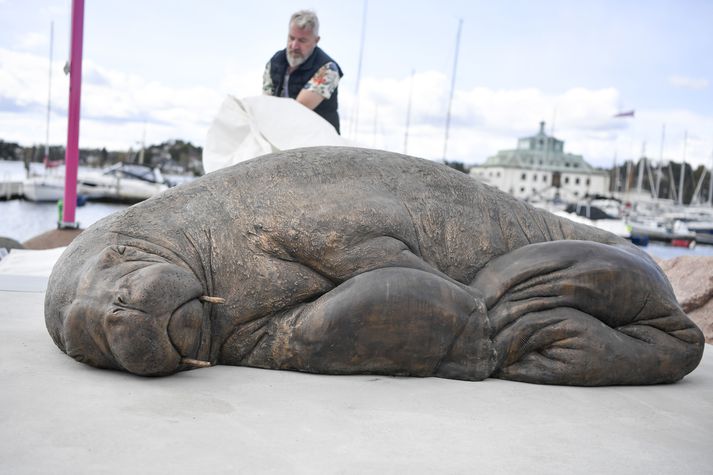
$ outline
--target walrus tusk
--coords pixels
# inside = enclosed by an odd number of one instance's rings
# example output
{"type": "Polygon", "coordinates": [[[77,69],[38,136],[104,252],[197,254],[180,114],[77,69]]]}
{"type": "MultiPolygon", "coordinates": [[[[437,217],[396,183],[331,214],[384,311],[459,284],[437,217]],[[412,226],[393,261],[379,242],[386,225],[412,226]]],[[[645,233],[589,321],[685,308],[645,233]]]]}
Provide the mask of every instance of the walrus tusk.
{"type": "Polygon", "coordinates": [[[225,303],[225,299],[220,297],[208,296],[203,296],[199,297],[200,302],[201,301],[216,304],[223,304],[225,303]]]}
{"type": "Polygon", "coordinates": [[[212,366],[210,362],[208,361],[199,360],[190,358],[181,358],[180,363],[186,365],[202,368],[206,367],[210,367],[212,366]]]}

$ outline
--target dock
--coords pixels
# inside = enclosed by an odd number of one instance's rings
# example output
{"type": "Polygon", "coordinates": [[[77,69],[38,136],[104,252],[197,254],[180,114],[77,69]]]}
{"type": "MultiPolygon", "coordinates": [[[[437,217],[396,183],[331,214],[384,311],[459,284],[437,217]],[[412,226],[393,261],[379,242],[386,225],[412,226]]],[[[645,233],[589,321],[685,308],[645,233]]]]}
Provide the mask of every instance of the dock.
{"type": "Polygon", "coordinates": [[[22,181],[16,180],[17,181],[9,180],[0,180],[0,200],[8,200],[20,197],[23,195],[22,185],[22,181]]]}

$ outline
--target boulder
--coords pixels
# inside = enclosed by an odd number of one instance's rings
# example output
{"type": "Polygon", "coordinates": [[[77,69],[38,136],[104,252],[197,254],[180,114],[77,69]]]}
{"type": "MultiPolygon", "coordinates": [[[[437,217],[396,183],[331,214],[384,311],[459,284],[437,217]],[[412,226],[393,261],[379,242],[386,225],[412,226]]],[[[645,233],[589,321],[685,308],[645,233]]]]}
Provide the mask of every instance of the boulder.
{"type": "Polygon", "coordinates": [[[674,258],[657,262],[668,276],[677,298],[686,313],[703,331],[707,343],[713,344],[713,256],[681,256],[674,258]]]}

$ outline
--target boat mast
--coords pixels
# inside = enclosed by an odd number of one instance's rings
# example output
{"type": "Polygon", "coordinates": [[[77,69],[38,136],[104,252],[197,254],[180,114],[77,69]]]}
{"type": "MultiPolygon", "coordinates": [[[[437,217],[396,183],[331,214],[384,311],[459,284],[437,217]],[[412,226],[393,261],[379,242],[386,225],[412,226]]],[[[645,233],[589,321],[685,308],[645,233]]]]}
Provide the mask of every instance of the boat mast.
{"type": "Polygon", "coordinates": [[[708,202],[709,206],[713,206],[713,151],[711,154],[711,167],[709,171],[709,185],[708,202]]]}
{"type": "Polygon", "coordinates": [[[641,196],[642,192],[643,178],[644,171],[647,161],[645,156],[646,152],[646,143],[645,140],[642,144],[641,157],[639,161],[638,167],[637,184],[637,195],[641,196]]]}
{"type": "Polygon", "coordinates": [[[354,108],[352,112],[352,119],[350,125],[350,137],[352,140],[356,140],[356,135],[358,132],[359,108],[359,101],[360,81],[362,66],[363,55],[365,39],[365,35],[367,12],[368,0],[364,0],[363,9],[362,26],[359,55],[358,65],[356,79],[354,99],[354,108]]]}
{"type": "Polygon", "coordinates": [[[453,99],[457,67],[461,32],[463,20],[459,19],[455,50],[450,92],[449,97],[446,119],[443,153],[443,161],[445,161],[447,156],[447,148],[449,133],[451,114],[452,99],[453,99]]]}
{"type": "Polygon", "coordinates": [[[75,220],[75,216],[77,196],[77,181],[79,154],[79,148],[78,144],[79,138],[81,86],[84,6],[84,0],[73,0],[72,9],[71,48],[69,66],[70,83],[69,88],[68,127],[67,144],[65,156],[65,184],[63,214],[62,221],[59,225],[60,228],[78,228],[78,224],[75,220]]]}
{"type": "Polygon", "coordinates": [[[52,20],[50,31],[49,65],[48,70],[48,96],[47,103],[46,126],[46,134],[45,147],[44,160],[46,167],[49,161],[49,137],[51,106],[52,73],[53,47],[54,27],[54,23],[52,20]]]}
{"type": "Polygon", "coordinates": [[[665,124],[662,124],[662,129],[660,147],[659,160],[657,172],[656,187],[656,199],[660,198],[660,186],[662,177],[663,157],[663,152],[665,136],[665,128],[666,128],[665,124]]]}
{"type": "Polygon", "coordinates": [[[412,101],[413,89],[413,85],[415,73],[415,70],[412,69],[411,73],[409,93],[408,99],[407,110],[406,122],[404,140],[404,149],[403,153],[405,154],[409,153],[407,152],[409,133],[412,101]]]}
{"type": "Polygon", "coordinates": [[[683,206],[684,194],[684,188],[683,190],[685,174],[686,158],[687,136],[687,129],[684,133],[683,151],[681,167],[679,185],[679,189],[678,193],[679,197],[679,204],[683,206]]]}

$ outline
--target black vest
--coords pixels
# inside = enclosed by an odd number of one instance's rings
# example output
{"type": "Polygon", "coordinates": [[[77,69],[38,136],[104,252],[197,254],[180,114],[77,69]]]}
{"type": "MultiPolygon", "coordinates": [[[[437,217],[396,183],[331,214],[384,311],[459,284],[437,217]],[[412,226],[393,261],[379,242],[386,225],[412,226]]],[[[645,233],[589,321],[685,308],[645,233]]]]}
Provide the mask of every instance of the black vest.
{"type": "MultiPolygon", "coordinates": [[[[322,66],[329,62],[334,62],[337,66],[340,79],[343,75],[342,71],[338,64],[319,48],[315,46],[314,50],[304,63],[291,73],[288,86],[288,97],[295,99],[304,86],[322,66]]],[[[277,52],[270,60],[270,74],[274,89],[273,96],[282,96],[282,90],[285,76],[288,66],[285,48],[277,52]]],[[[334,126],[337,132],[340,133],[340,124],[338,112],[338,87],[332,94],[330,98],[321,101],[314,111],[334,126]]]]}

